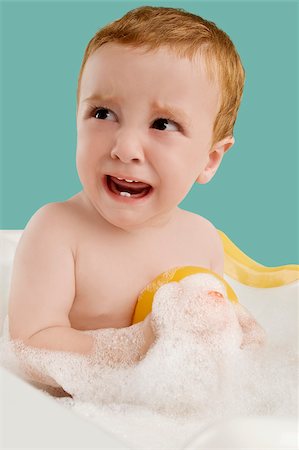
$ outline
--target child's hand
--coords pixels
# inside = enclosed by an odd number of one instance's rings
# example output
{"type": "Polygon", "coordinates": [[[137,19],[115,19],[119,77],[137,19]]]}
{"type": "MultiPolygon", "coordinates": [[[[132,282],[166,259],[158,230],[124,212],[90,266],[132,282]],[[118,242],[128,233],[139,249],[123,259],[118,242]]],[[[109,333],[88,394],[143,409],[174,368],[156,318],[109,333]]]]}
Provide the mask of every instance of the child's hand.
{"type": "Polygon", "coordinates": [[[226,297],[224,287],[214,276],[197,274],[187,277],[179,282],[168,283],[159,288],[155,295],[152,310],[153,322],[157,335],[163,334],[184,333],[190,334],[205,340],[217,339],[224,333],[231,333],[232,330],[236,330],[236,334],[240,335],[241,331],[239,323],[231,303],[226,297]]]}
{"type": "Polygon", "coordinates": [[[247,309],[239,303],[235,303],[234,306],[235,311],[242,329],[243,335],[242,343],[240,348],[252,347],[253,348],[260,347],[264,345],[266,341],[266,334],[264,330],[257,322],[247,309]]]}

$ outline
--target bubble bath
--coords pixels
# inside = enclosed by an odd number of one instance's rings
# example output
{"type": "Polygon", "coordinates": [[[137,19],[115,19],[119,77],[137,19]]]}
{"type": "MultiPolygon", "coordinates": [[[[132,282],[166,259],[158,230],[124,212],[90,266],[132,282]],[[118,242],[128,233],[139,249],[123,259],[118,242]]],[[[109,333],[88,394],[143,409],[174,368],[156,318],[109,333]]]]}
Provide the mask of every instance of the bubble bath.
{"type": "Polygon", "coordinates": [[[297,380],[298,356],[295,339],[296,331],[294,308],[288,311],[288,302],[278,301],[272,304],[270,325],[268,304],[255,303],[260,323],[266,328],[267,338],[266,344],[260,347],[252,346],[241,348],[242,330],[231,302],[225,298],[225,291],[219,282],[205,277],[206,285],[200,276],[194,275],[176,283],[170,283],[161,287],[155,295],[152,314],[157,339],[144,358],[137,363],[119,352],[119,339],[130,345],[138,345],[140,324],[121,330],[106,329],[85,332],[93,335],[95,340],[95,354],[91,357],[63,352],[54,352],[26,347],[21,342],[8,340],[7,323],[0,346],[0,363],[30,381],[28,367],[45,375],[52,390],[45,391],[45,395],[57,394],[54,400],[84,416],[127,441],[132,448],[181,448],[187,437],[211,420],[229,416],[265,415],[275,417],[297,415],[297,380]],[[207,290],[212,288],[223,294],[215,298],[207,297],[207,290]],[[72,396],[58,397],[59,386],[72,396]],[[102,352],[108,342],[112,353],[102,352]],[[23,372],[26,364],[27,375],[23,372]]]}

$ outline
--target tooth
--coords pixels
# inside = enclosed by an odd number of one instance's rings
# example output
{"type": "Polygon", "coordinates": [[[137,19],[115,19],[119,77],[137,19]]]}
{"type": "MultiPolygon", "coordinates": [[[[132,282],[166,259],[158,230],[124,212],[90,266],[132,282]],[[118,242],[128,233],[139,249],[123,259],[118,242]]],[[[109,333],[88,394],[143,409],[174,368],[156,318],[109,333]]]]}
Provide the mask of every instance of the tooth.
{"type": "Polygon", "coordinates": [[[116,177],[118,180],[124,180],[124,179],[116,177]]]}
{"type": "Polygon", "coordinates": [[[135,180],[124,179],[126,180],[124,181],[131,182],[135,182],[135,180]]]}
{"type": "Polygon", "coordinates": [[[120,192],[121,197],[122,196],[129,197],[132,195],[128,192],[124,191],[125,192],[120,192]]]}

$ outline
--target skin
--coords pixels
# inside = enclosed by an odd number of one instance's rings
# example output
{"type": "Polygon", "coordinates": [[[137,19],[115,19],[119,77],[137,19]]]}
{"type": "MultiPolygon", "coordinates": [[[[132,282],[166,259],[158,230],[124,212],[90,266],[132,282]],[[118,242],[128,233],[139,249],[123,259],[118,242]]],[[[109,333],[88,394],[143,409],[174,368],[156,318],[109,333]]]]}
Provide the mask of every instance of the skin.
{"type": "Polygon", "coordinates": [[[80,101],[77,116],[78,143],[77,148],[77,167],[79,176],[89,200],[102,217],[112,224],[127,231],[144,232],[144,227],[159,226],[168,222],[177,212],[177,206],[184,198],[195,182],[204,183],[208,182],[216,172],[224,153],[233,144],[233,138],[228,138],[211,149],[212,133],[214,120],[219,107],[219,95],[217,85],[209,81],[202,60],[198,57],[194,64],[187,59],[180,59],[165,49],[160,49],[155,53],[145,53],[143,49],[134,49],[114,44],[106,44],[97,50],[88,60],[82,78],[80,101]],[[99,178],[108,173],[144,181],[153,186],[155,193],[150,200],[136,208],[118,205],[109,198],[101,188],[99,178]],[[164,105],[168,105],[180,111],[173,114],[164,131],[158,128],[156,119],[170,116],[164,105]],[[104,105],[109,111],[105,120],[95,120],[94,109],[104,105]],[[94,97],[103,97],[98,99],[87,100],[94,97]]]}
{"type": "MultiPolygon", "coordinates": [[[[93,337],[82,331],[130,327],[137,298],[143,287],[160,273],[176,266],[196,265],[208,268],[223,276],[223,250],[217,230],[207,219],[177,207],[195,182],[205,184],[215,175],[224,154],[233,145],[234,139],[230,136],[211,146],[214,121],[219,107],[219,88],[206,74],[204,62],[200,56],[193,62],[179,58],[164,48],[151,52],[109,43],[99,48],[88,60],[83,74],[77,113],[77,170],[84,190],[65,201],[46,205],[36,212],[27,225],[17,249],[11,283],[9,307],[10,334],[13,339],[22,339],[28,346],[89,354],[93,352],[93,337]],[[137,203],[119,201],[107,194],[102,181],[106,174],[143,181],[153,187],[151,196],[137,203]],[[100,119],[94,112],[102,106],[100,119]],[[161,122],[159,118],[172,119],[161,122]]],[[[141,358],[155,338],[149,317],[139,325],[143,337],[138,350],[141,358]]]]}

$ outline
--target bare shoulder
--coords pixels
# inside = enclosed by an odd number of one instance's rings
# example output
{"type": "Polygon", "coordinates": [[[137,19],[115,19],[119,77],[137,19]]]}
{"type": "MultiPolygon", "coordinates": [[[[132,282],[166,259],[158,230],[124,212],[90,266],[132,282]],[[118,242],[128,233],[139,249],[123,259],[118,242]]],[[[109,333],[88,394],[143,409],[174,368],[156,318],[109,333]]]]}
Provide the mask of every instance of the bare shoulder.
{"type": "Polygon", "coordinates": [[[76,243],[75,234],[76,224],[78,221],[78,215],[75,205],[68,201],[56,202],[45,204],[35,212],[28,222],[22,234],[20,243],[27,241],[33,244],[34,243],[43,242],[44,248],[54,244],[57,245],[61,243],[65,246],[71,247],[75,252],[76,243]]]}
{"type": "Polygon", "coordinates": [[[28,222],[22,234],[18,247],[29,246],[27,248],[41,246],[43,251],[47,250],[50,247],[69,249],[75,258],[79,246],[83,236],[87,236],[92,234],[91,232],[96,223],[97,231],[101,230],[100,222],[94,212],[86,203],[81,193],[79,193],[70,198],[65,201],[49,203],[44,205],[35,212],[28,222]]]}
{"type": "Polygon", "coordinates": [[[191,226],[193,235],[197,235],[203,239],[208,255],[210,262],[210,269],[215,272],[221,276],[223,276],[224,270],[224,251],[221,238],[219,233],[216,227],[209,220],[204,217],[194,213],[185,210],[186,215],[185,216],[191,226]]]}
{"type": "Polygon", "coordinates": [[[52,202],[44,205],[35,212],[28,222],[23,232],[34,230],[35,232],[40,231],[42,232],[46,230],[51,229],[54,231],[59,228],[62,233],[64,229],[70,221],[73,214],[73,209],[71,205],[67,202],[52,202]]]}
{"type": "Polygon", "coordinates": [[[13,338],[26,338],[42,329],[53,326],[69,326],[68,315],[74,299],[75,293],[74,264],[74,242],[71,224],[71,212],[67,203],[51,203],[42,207],[32,216],[23,232],[15,253],[9,298],[9,311],[10,333],[13,338]]]}

